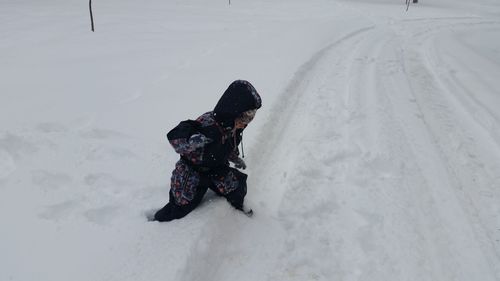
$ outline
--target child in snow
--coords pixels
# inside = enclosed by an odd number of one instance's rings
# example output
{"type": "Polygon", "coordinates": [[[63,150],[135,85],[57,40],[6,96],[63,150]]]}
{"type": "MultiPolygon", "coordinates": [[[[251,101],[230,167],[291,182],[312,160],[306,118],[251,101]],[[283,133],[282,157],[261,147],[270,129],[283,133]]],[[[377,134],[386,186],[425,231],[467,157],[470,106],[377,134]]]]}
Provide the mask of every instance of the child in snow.
{"type": "Polygon", "coordinates": [[[230,167],[229,162],[234,163],[235,168],[246,169],[246,164],[239,156],[238,146],[242,138],[242,132],[254,117],[256,112],[261,106],[261,98],[255,89],[248,81],[238,80],[231,84],[221,97],[213,111],[208,112],[200,116],[196,121],[190,120],[183,121],[168,133],[167,137],[176,152],[180,154],[180,159],[176,164],[171,179],[171,185],[168,204],[154,214],[154,220],[161,221],[168,221],[181,218],[185,216],[199,205],[208,188],[220,196],[224,196],[233,207],[239,210],[243,210],[244,199],[247,189],[246,181],[247,175],[234,168],[230,167]]]}

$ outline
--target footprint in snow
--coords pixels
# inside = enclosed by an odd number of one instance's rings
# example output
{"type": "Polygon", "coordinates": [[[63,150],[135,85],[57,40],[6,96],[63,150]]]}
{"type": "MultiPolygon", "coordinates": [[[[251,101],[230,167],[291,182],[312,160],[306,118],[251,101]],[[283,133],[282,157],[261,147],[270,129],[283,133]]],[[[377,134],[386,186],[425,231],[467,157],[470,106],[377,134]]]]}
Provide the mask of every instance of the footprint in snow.
{"type": "Polygon", "coordinates": [[[17,167],[11,155],[5,151],[0,149],[0,181],[4,179],[5,179],[17,169],[17,167]]]}
{"type": "Polygon", "coordinates": [[[64,186],[70,186],[72,182],[72,177],[64,173],[56,172],[51,172],[44,170],[36,170],[31,173],[32,182],[37,185],[47,190],[60,188],[64,186]]]}
{"type": "Polygon", "coordinates": [[[105,129],[100,129],[94,128],[94,129],[84,132],[83,131],[80,135],[85,138],[90,139],[102,140],[113,139],[120,139],[129,138],[131,137],[123,133],[117,131],[105,129]]]}
{"type": "Polygon", "coordinates": [[[52,220],[56,221],[59,220],[66,218],[72,214],[78,209],[81,207],[79,202],[75,200],[69,200],[63,202],[47,206],[44,211],[40,212],[38,216],[43,219],[52,220]]]}
{"type": "Polygon", "coordinates": [[[65,133],[69,130],[63,125],[58,123],[52,123],[48,122],[46,123],[41,123],[36,126],[36,129],[41,132],[44,133],[65,133]]]}
{"type": "Polygon", "coordinates": [[[111,206],[105,206],[88,210],[84,212],[84,216],[86,217],[88,221],[101,225],[105,225],[110,223],[120,213],[120,207],[109,205],[111,206]]]}
{"type": "Polygon", "coordinates": [[[117,197],[130,196],[131,193],[136,185],[135,183],[127,180],[117,178],[110,174],[106,173],[96,173],[92,174],[88,174],[84,179],[84,183],[88,186],[91,187],[93,191],[98,193],[102,200],[102,196],[117,197]]]}
{"type": "Polygon", "coordinates": [[[28,141],[23,137],[16,135],[8,133],[0,139],[0,149],[8,153],[14,159],[18,159],[26,155],[30,155],[38,151],[40,149],[36,145],[29,141],[28,141]]]}
{"type": "Polygon", "coordinates": [[[113,147],[105,147],[99,146],[101,147],[95,147],[90,150],[87,155],[86,159],[92,161],[98,161],[117,160],[119,159],[124,160],[131,159],[135,159],[140,158],[133,152],[125,148],[113,147]]]}

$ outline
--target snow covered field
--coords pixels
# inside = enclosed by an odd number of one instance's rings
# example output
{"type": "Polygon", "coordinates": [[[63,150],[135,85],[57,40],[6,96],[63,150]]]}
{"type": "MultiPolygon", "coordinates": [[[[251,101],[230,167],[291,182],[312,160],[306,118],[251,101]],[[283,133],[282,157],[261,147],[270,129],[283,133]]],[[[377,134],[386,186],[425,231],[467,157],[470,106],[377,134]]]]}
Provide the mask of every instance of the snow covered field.
{"type": "Polygon", "coordinates": [[[376,0],[253,0],[211,1],[139,1],[123,0],[93,1],[96,33],[90,32],[88,2],[79,0],[0,1],[0,280],[31,281],[169,280],[191,281],[260,280],[473,281],[500,280],[500,19],[500,3],[496,0],[422,0],[405,11],[404,1],[376,0]],[[167,203],[171,169],[178,157],[165,139],[165,133],[180,121],[211,110],[228,84],[237,78],[251,81],[263,97],[263,107],[245,132],[245,151],[249,177],[248,205],[256,212],[251,220],[232,209],[226,202],[209,192],[201,206],[183,219],[167,223],[147,222],[144,216],[167,203]]]}

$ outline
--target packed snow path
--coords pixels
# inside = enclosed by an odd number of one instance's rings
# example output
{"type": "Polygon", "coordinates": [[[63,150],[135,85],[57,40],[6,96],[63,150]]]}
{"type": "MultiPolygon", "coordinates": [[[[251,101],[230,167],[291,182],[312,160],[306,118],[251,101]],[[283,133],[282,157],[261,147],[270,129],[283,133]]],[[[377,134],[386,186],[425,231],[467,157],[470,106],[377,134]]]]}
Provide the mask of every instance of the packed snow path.
{"type": "Polygon", "coordinates": [[[229,213],[211,218],[179,277],[183,280],[466,280],[500,280],[499,187],[500,183],[499,116],[497,108],[500,103],[495,77],[499,74],[499,63],[473,47],[473,38],[478,32],[499,33],[500,22],[470,18],[431,18],[411,21],[383,22],[352,31],[317,53],[300,68],[282,95],[282,100],[261,133],[261,141],[251,152],[252,174],[260,177],[250,181],[249,203],[257,210],[252,220],[229,213]],[[481,92],[473,91],[459,81],[480,85],[481,92]],[[486,68],[477,69],[477,59],[486,68]]]}

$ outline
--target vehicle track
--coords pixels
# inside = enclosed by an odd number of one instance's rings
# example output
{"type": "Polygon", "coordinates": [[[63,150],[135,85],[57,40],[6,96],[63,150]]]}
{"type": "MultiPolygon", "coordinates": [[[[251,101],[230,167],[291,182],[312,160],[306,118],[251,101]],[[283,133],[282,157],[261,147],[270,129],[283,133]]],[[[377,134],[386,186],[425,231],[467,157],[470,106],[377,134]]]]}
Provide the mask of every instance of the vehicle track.
{"type": "Polygon", "coordinates": [[[426,179],[430,179],[430,184],[435,197],[442,206],[441,210],[447,230],[446,239],[450,244],[449,249],[453,251],[452,257],[459,269],[453,269],[454,265],[449,265],[449,269],[456,272],[453,278],[464,280],[481,276],[481,280],[496,280],[500,279],[498,263],[499,257],[497,224],[491,210],[495,210],[499,194],[494,190],[498,180],[495,176],[500,170],[498,165],[484,149],[488,146],[489,153],[499,156],[498,147],[488,136],[481,132],[482,126],[468,109],[480,106],[471,99],[464,103],[464,93],[459,91],[450,83],[453,79],[439,71],[441,65],[440,54],[436,53],[434,42],[439,38],[459,31],[472,32],[479,27],[491,27],[498,23],[481,20],[452,21],[436,27],[436,23],[431,21],[428,26],[408,27],[425,31],[410,34],[395,47],[393,52],[398,53],[402,64],[401,75],[395,76],[401,81],[392,81],[392,92],[412,93],[407,96],[391,96],[392,101],[399,112],[401,126],[410,140],[414,150],[423,152],[415,154],[426,179]],[[412,111],[416,112],[417,118],[407,113],[412,111]],[[446,208],[456,212],[447,214],[446,208]],[[483,260],[478,265],[477,260],[483,260]],[[474,267],[467,266],[476,263],[474,267]]]}

